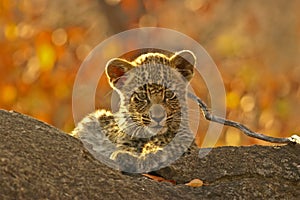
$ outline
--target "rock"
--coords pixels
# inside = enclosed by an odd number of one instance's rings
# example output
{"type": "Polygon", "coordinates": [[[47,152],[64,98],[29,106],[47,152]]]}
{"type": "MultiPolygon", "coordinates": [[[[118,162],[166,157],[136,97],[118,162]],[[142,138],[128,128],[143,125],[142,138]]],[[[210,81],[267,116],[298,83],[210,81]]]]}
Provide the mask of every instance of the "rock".
{"type": "Polygon", "coordinates": [[[140,175],[132,175],[124,174],[108,167],[92,157],[80,141],[45,123],[19,113],[0,110],[0,199],[115,199],[243,199],[300,199],[300,145],[268,146],[232,147],[222,147],[214,148],[205,158],[199,158],[197,151],[180,159],[170,167],[156,172],[165,178],[177,181],[176,186],[171,183],[154,181],[140,175]],[[201,187],[191,187],[184,185],[194,179],[201,179],[205,184],[201,187]]]}

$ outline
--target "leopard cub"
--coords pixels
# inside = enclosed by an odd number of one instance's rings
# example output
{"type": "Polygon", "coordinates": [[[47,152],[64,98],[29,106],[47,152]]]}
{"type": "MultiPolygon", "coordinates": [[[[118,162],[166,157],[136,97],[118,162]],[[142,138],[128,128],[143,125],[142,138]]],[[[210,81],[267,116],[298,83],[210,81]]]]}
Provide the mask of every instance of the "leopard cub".
{"type": "Polygon", "coordinates": [[[117,160],[126,155],[124,161],[135,159],[144,161],[150,159],[143,165],[151,165],[151,162],[155,162],[157,167],[165,161],[169,159],[174,160],[184,153],[189,147],[193,141],[194,137],[189,128],[188,122],[187,105],[187,86],[194,74],[195,56],[191,51],[184,50],[169,56],[162,53],[144,53],[132,61],[119,58],[111,59],[106,66],[106,74],[109,80],[110,85],[118,94],[120,98],[119,110],[115,113],[105,110],[97,110],[84,118],[77,126],[72,133],[73,136],[80,138],[91,153],[97,158],[106,160],[107,162],[117,160]]]}

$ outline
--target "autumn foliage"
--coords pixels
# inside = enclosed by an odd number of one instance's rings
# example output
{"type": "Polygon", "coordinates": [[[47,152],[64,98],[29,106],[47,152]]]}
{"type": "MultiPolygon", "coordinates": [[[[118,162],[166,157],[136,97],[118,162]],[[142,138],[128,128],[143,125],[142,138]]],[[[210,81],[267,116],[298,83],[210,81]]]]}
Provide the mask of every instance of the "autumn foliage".
{"type": "MultiPolygon", "coordinates": [[[[30,115],[55,126],[67,132],[71,131],[74,126],[72,114],[72,89],[75,76],[80,65],[91,50],[99,43],[114,34],[131,28],[151,26],[164,27],[176,30],[190,36],[201,44],[208,52],[217,65],[225,84],[227,94],[226,101],[228,118],[245,124],[253,130],[279,137],[285,137],[300,131],[300,65],[299,59],[300,47],[300,15],[297,10],[300,6],[300,2],[295,0],[289,1],[276,0],[272,1],[194,0],[153,0],[68,0],[64,1],[36,0],[29,1],[23,0],[0,0],[0,108],[17,111],[30,115]]],[[[236,145],[260,143],[260,141],[246,137],[234,129],[225,127],[217,145],[236,145]]],[[[103,91],[97,91],[96,100],[97,107],[108,107],[107,95],[111,92],[106,79],[102,78],[99,83],[102,87],[103,91]]],[[[206,88],[196,80],[192,82],[198,88],[197,93],[203,100],[209,103],[209,99],[206,88]]],[[[208,124],[202,119],[198,133],[199,145],[208,124]]]]}

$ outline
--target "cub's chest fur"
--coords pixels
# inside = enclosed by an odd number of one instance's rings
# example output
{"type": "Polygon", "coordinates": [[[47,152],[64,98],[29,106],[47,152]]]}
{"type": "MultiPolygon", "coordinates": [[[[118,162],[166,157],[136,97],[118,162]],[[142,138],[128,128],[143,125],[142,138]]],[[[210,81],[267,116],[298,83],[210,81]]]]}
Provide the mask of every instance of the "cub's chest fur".
{"type": "Polygon", "coordinates": [[[148,156],[164,150],[166,147],[171,148],[170,155],[177,151],[185,151],[190,143],[193,139],[193,135],[189,129],[188,122],[186,99],[187,93],[187,86],[193,75],[195,61],[195,57],[192,52],[184,50],[170,56],[160,53],[146,53],[141,55],[131,62],[124,59],[114,58],[107,63],[106,72],[110,85],[120,95],[120,103],[119,110],[115,113],[104,110],[98,110],[85,117],[77,126],[72,133],[75,137],[79,137],[83,142],[88,144],[94,152],[101,154],[105,157],[115,160],[122,154],[127,154],[134,157],[144,159],[148,156]],[[177,142],[171,144],[175,137],[177,142]]]}

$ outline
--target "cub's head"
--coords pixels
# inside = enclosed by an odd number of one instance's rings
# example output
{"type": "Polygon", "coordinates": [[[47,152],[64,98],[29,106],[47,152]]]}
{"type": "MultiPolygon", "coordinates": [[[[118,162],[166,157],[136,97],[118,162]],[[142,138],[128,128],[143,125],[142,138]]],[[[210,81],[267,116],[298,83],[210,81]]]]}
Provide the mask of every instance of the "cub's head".
{"type": "Polygon", "coordinates": [[[182,111],[186,109],[186,88],[194,73],[195,57],[191,51],[185,50],[176,53],[169,57],[161,53],[147,53],[141,55],[131,62],[124,59],[114,58],[107,63],[106,72],[111,87],[118,92],[121,100],[119,114],[123,119],[119,121],[119,125],[131,132],[134,136],[144,137],[155,134],[164,133],[168,130],[177,130],[182,119],[185,115],[182,111]]]}

